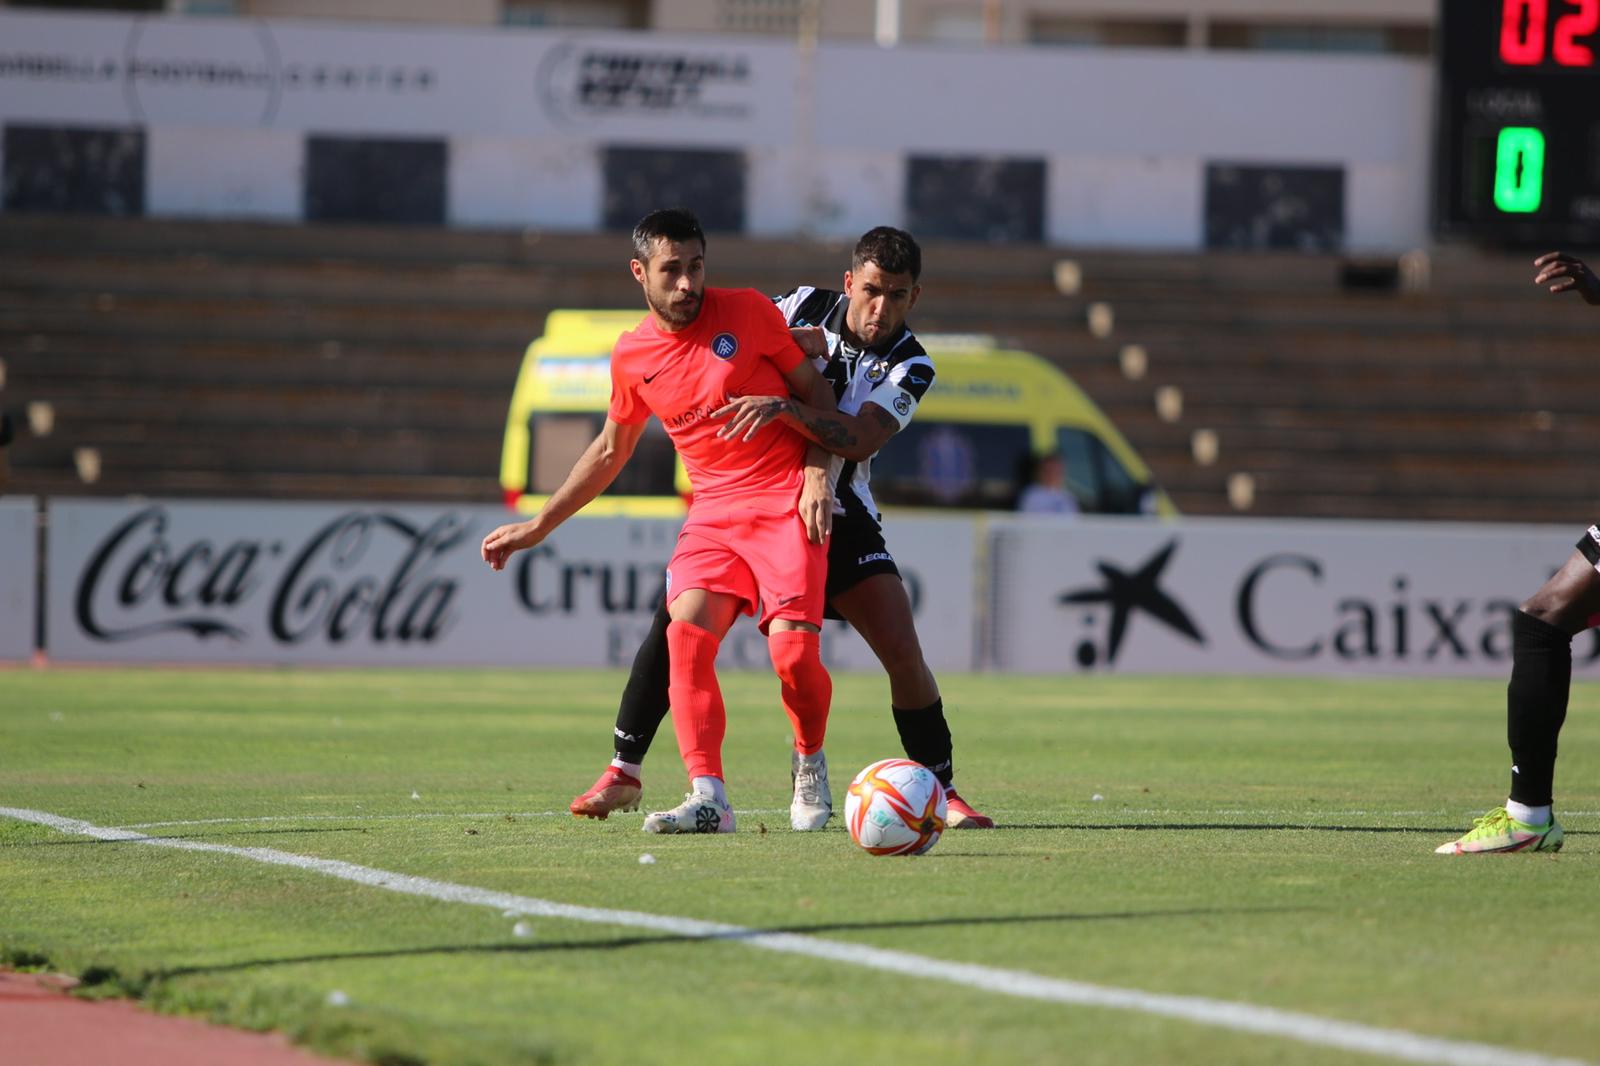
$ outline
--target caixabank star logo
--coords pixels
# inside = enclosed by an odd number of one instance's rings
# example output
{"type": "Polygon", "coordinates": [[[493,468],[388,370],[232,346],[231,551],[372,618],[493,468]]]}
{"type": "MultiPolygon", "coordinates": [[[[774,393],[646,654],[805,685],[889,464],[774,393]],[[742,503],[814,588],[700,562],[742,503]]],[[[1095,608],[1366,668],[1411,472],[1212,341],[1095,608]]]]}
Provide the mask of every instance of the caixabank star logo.
{"type": "MultiPolygon", "coordinates": [[[[1110,613],[1103,649],[1091,635],[1080,641],[1074,650],[1078,664],[1085,669],[1114,664],[1133,617],[1140,612],[1203,647],[1206,638],[1188,613],[1171,595],[1161,589],[1159,579],[1176,550],[1179,542],[1174,538],[1131,572],[1115,563],[1100,559],[1094,564],[1104,580],[1102,584],[1063,592],[1057,600],[1064,607],[1074,608],[1084,605],[1105,605],[1110,613]]],[[[1087,612],[1084,621],[1091,626],[1097,625],[1097,612],[1087,612]]]]}

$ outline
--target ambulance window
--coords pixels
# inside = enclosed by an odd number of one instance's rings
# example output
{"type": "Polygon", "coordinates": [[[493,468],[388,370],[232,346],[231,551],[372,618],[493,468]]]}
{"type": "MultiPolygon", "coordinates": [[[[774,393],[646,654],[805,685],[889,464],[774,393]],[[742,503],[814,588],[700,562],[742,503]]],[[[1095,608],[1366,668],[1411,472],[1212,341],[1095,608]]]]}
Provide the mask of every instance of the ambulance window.
{"type": "Polygon", "coordinates": [[[873,496],[881,504],[933,507],[1011,509],[1017,492],[1016,472],[1031,448],[1027,426],[1005,424],[946,423],[916,420],[894,436],[874,460],[870,473],[873,496]]]}
{"type": "MultiPolygon", "coordinates": [[[[601,430],[605,416],[591,413],[534,413],[529,420],[530,438],[528,492],[547,496],[559,488],[576,462],[601,430]]],[[[640,496],[675,496],[675,452],[661,424],[653,417],[648,423],[632,457],[606,492],[613,495],[640,496]]]]}
{"type": "Polygon", "coordinates": [[[1058,448],[1063,458],[1066,469],[1067,488],[1077,497],[1082,511],[1096,513],[1135,514],[1144,511],[1149,487],[1136,480],[1098,437],[1081,429],[1060,429],[1057,434],[1058,448]]]}

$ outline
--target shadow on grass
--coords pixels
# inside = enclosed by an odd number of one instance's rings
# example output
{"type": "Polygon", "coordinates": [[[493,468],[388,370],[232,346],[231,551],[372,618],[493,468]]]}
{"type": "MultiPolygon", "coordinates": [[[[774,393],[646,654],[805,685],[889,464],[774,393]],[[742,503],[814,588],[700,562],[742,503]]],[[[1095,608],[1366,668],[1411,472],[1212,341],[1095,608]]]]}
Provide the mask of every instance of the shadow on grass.
{"type": "MultiPolygon", "coordinates": [[[[1459,835],[1470,828],[1470,823],[1444,827],[1319,825],[1284,823],[1072,823],[1040,824],[1002,823],[993,828],[999,830],[1164,831],[1215,831],[1230,830],[1253,831],[1306,831],[1352,833],[1387,833],[1459,835]]],[[[1589,835],[1594,831],[1565,829],[1565,836],[1589,835]]]]}
{"type": "Polygon", "coordinates": [[[176,967],[147,973],[146,982],[193,976],[222,974],[269,967],[330,962],[369,961],[436,955],[443,956],[481,954],[535,954],[581,951],[604,951],[664,945],[711,942],[738,942],[773,936],[949,927],[1151,920],[1244,915],[1306,913],[1311,907],[1269,907],[1196,908],[1129,912],[1036,914],[1030,915],[953,917],[860,922],[840,922],[744,929],[736,932],[698,935],[682,934],[637,935],[544,943],[494,943],[470,945],[442,945],[375,951],[341,952],[216,964],[176,967]]]}

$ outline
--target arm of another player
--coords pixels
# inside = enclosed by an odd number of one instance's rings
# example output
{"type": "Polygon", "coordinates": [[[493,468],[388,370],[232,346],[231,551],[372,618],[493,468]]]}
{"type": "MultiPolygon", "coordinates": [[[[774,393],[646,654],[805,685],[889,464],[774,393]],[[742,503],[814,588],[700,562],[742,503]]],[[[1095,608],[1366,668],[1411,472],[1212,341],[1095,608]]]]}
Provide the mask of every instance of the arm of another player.
{"type": "Polygon", "coordinates": [[[620,423],[608,418],[599,434],[576,463],[561,486],[552,494],[534,517],[524,522],[502,525],[485,537],[481,547],[482,558],[496,571],[502,570],[513,553],[539,544],[567,519],[602,493],[613,481],[632,454],[645,429],[645,422],[620,423]]]}
{"type": "Polygon", "coordinates": [[[865,403],[856,415],[838,412],[831,387],[810,362],[804,362],[787,376],[794,395],[789,397],[751,396],[736,397],[716,412],[716,416],[729,416],[729,422],[719,430],[719,436],[729,439],[740,436],[747,441],[772,420],[781,420],[832,454],[853,461],[861,461],[875,454],[901,426],[894,416],[875,403],[865,403]]]}
{"type": "Polygon", "coordinates": [[[1600,280],[1580,258],[1561,252],[1551,252],[1537,258],[1534,265],[1540,269],[1534,280],[1536,284],[1545,285],[1554,293],[1577,291],[1590,305],[1600,305],[1600,280]]]}
{"type": "MultiPolygon", "coordinates": [[[[833,458],[830,451],[812,441],[807,448],[804,467],[804,479],[798,507],[810,541],[820,544],[831,532],[833,518],[834,498],[830,476],[833,458]]],[[[785,377],[793,390],[809,389],[800,394],[819,407],[829,409],[837,407],[831,384],[807,361],[803,361],[785,377]]]]}

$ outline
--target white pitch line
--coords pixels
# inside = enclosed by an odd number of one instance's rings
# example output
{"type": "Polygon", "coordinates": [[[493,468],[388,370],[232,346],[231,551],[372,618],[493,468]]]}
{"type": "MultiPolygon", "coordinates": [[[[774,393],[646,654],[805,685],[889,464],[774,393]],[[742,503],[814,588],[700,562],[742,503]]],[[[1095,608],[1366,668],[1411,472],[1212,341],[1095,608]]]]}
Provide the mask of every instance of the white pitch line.
{"type": "Polygon", "coordinates": [[[1581,1061],[1334,1020],[1296,1012],[1201,997],[1150,993],[939,959],[800,934],[764,932],[745,927],[665,915],[579,906],[280,851],[149,836],[34,810],[0,807],[1,816],[99,840],[231,855],[266,864],[290,867],[397,893],[553,919],[645,929],[678,936],[729,941],[764,950],[815,958],[921,979],[935,979],[966,988],[1045,1002],[1135,1011],[1214,1027],[1289,1039],[1306,1044],[1441,1066],[1591,1066],[1581,1061]]]}
{"type": "Polygon", "coordinates": [[[419,812],[400,814],[368,814],[360,812],[349,814],[315,814],[241,817],[145,822],[113,827],[128,830],[219,825],[275,823],[282,822],[411,820],[457,818],[465,819],[553,817],[559,814],[571,814],[566,811],[543,811],[539,812],[493,812],[489,813],[419,812]]]}
{"type": "MultiPolygon", "coordinates": [[[[454,818],[469,819],[533,818],[567,816],[569,810],[531,812],[428,812],[373,814],[358,812],[343,814],[320,813],[297,815],[257,816],[161,821],[125,824],[113,828],[128,829],[178,828],[217,825],[267,824],[280,822],[413,820],[454,818]]],[[[1112,808],[1082,812],[1103,816],[1181,816],[1192,819],[1243,816],[1263,817],[1297,815],[1309,828],[1316,828],[1315,819],[1342,817],[1382,817],[1459,816],[1469,820],[1479,812],[1456,812],[1437,810],[1328,810],[1309,812],[1296,810],[1231,808],[1214,810],[1137,808],[1112,808]]],[[[1058,818],[1063,816],[1059,809],[1013,812],[1013,821],[1019,824],[1029,822],[1034,816],[1058,818]]],[[[788,813],[786,808],[767,809],[735,808],[738,815],[772,815],[788,813]]],[[[1600,817],[1600,811],[1563,811],[1561,817],[1600,817]]],[[[1386,828],[1382,826],[1357,826],[1354,830],[1386,828]]],[[[1091,826],[1099,823],[1083,822],[1091,826]]]]}
{"type": "MultiPolygon", "coordinates": [[[[412,820],[457,818],[462,819],[490,819],[571,816],[570,810],[533,812],[426,812],[379,814],[354,813],[350,814],[316,814],[219,818],[133,823],[110,828],[131,830],[161,828],[174,828],[217,825],[263,824],[285,822],[324,821],[351,821],[412,820]]],[[[787,809],[753,809],[737,808],[735,813],[741,815],[775,814],[788,813],[787,809]]]]}

